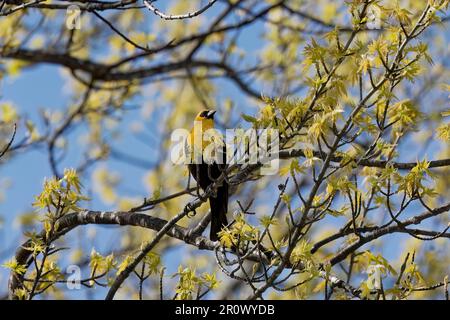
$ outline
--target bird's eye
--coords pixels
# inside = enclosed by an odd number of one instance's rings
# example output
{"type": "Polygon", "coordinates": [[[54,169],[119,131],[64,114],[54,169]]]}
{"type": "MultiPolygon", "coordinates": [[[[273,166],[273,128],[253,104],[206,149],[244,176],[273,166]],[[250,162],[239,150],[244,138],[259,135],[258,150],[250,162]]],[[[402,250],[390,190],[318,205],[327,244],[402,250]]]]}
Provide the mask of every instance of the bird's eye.
{"type": "Polygon", "coordinates": [[[206,110],[204,111],[202,111],[200,115],[202,117],[207,117],[208,111],[206,110]]]}

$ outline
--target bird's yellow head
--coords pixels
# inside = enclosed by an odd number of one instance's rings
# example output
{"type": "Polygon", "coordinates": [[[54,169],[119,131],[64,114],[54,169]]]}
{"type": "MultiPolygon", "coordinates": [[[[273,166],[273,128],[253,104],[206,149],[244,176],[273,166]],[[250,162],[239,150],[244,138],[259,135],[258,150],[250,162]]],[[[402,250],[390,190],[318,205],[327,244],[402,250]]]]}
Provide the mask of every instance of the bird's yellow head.
{"type": "Polygon", "coordinates": [[[215,110],[211,110],[205,109],[198,113],[195,119],[195,121],[205,121],[209,120],[212,121],[214,120],[214,115],[216,112],[215,110]]]}
{"type": "Polygon", "coordinates": [[[216,112],[215,110],[211,110],[205,109],[198,113],[196,117],[194,122],[194,126],[191,130],[189,144],[194,145],[194,137],[197,137],[199,142],[202,141],[203,148],[210,143],[202,136],[206,131],[214,128],[214,115],[216,112]]]}
{"type": "Polygon", "coordinates": [[[205,109],[198,113],[195,119],[196,122],[201,122],[202,130],[203,131],[205,131],[214,127],[214,115],[216,112],[215,110],[211,110],[205,109]]]}

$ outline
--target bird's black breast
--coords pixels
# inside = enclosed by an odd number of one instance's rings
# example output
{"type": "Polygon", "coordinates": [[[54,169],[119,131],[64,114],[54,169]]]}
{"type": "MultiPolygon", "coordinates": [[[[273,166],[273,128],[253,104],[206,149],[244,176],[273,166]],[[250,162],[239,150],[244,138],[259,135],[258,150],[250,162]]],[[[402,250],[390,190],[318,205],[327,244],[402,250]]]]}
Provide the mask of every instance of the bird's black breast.
{"type": "Polygon", "coordinates": [[[212,164],[202,163],[200,164],[189,164],[188,167],[191,174],[203,190],[206,190],[211,183],[219,178],[222,173],[221,169],[218,164],[214,163],[212,164]]]}
{"type": "MultiPolygon", "coordinates": [[[[228,205],[228,185],[226,180],[223,180],[213,194],[209,195],[209,200],[211,212],[211,218],[210,239],[215,242],[219,239],[221,230],[228,225],[227,217],[228,205]]],[[[226,168],[226,164],[210,163],[204,162],[197,164],[188,164],[188,166],[190,173],[204,191],[207,191],[208,187],[213,184],[215,180],[219,179],[226,168]]],[[[222,155],[226,155],[224,151],[222,155]]]]}
{"type": "Polygon", "coordinates": [[[210,163],[204,162],[203,158],[201,163],[188,164],[188,168],[190,173],[200,186],[205,191],[211,183],[218,179],[226,168],[226,149],[224,146],[217,155],[217,159],[222,163],[218,164],[217,162],[210,163]]]}

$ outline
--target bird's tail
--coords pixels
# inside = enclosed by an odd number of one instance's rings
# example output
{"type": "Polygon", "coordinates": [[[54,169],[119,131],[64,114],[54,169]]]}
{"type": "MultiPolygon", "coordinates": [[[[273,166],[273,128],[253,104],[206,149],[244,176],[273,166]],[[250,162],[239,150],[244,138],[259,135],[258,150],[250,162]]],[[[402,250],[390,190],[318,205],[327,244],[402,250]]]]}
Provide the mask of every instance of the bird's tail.
{"type": "Polygon", "coordinates": [[[227,217],[228,205],[228,186],[229,185],[225,184],[217,189],[217,193],[216,197],[210,197],[209,199],[211,211],[211,221],[210,238],[212,241],[216,241],[219,239],[218,234],[223,228],[228,225],[227,217]]]}

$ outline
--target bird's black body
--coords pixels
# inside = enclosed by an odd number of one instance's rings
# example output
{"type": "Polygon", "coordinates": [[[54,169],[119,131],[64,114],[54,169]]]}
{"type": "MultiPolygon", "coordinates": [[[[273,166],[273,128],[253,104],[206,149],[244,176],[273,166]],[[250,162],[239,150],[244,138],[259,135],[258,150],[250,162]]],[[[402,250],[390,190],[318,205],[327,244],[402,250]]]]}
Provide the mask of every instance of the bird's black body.
{"type": "MultiPolygon", "coordinates": [[[[209,201],[211,210],[211,221],[210,238],[213,242],[218,240],[218,234],[222,229],[222,228],[228,224],[226,215],[228,210],[228,183],[224,180],[221,185],[217,188],[217,192],[209,197],[209,201]]],[[[211,184],[220,177],[225,166],[214,163],[208,164],[203,162],[199,164],[189,164],[188,166],[191,174],[203,190],[206,191],[211,184]]]]}

